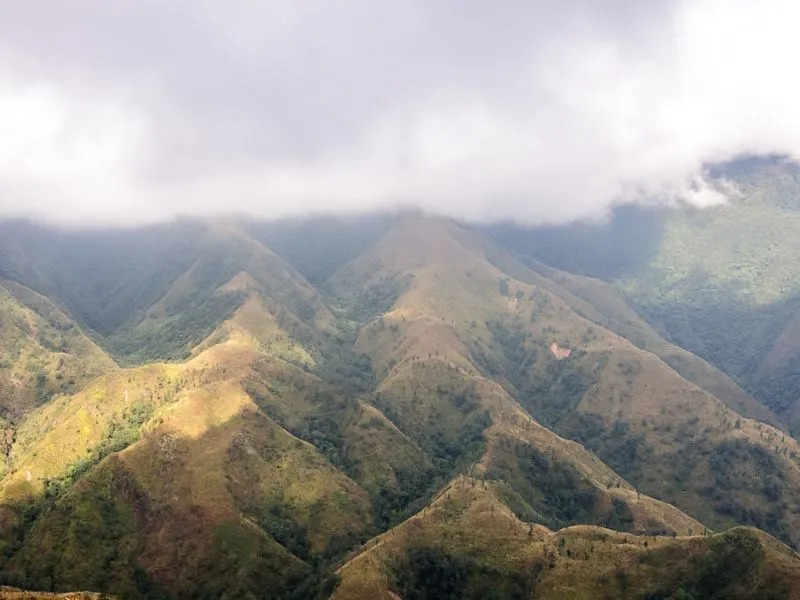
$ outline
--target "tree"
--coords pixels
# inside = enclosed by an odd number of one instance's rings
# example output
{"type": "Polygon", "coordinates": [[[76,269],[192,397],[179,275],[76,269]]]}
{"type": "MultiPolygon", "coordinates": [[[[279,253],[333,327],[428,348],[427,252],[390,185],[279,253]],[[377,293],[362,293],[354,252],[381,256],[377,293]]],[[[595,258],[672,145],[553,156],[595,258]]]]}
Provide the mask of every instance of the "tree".
{"type": "Polygon", "coordinates": [[[507,297],[509,296],[509,287],[507,281],[503,279],[500,279],[498,285],[499,291],[502,296],[507,297]]]}

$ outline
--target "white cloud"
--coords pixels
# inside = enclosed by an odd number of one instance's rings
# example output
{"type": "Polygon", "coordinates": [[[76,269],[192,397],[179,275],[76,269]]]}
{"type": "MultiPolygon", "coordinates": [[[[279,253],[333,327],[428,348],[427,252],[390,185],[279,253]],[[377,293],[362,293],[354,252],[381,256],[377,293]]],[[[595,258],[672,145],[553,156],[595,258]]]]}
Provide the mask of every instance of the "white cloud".
{"type": "Polygon", "coordinates": [[[800,156],[800,81],[792,74],[800,43],[793,30],[800,17],[800,5],[780,0],[701,0],[668,3],[652,13],[624,0],[599,7],[590,1],[509,3],[503,11],[470,3],[412,1],[400,7],[351,0],[321,4],[277,3],[267,10],[242,1],[227,9],[216,3],[177,3],[165,13],[156,2],[121,3],[125,10],[55,15],[51,21],[37,21],[36,9],[20,10],[16,18],[41,36],[15,37],[0,24],[0,47],[12,60],[0,61],[0,213],[37,216],[65,222],[137,222],[186,213],[247,212],[269,217],[315,210],[357,210],[408,203],[462,217],[557,221],[601,213],[613,201],[646,193],[681,197],[701,205],[719,202],[722,195],[699,181],[703,163],[747,152],[785,152],[800,156]],[[160,27],[147,29],[155,14],[163,18],[160,27]]]}
{"type": "Polygon", "coordinates": [[[56,222],[105,222],[112,212],[114,220],[134,217],[138,219],[162,215],[147,210],[147,197],[138,193],[135,180],[135,172],[144,135],[142,118],[129,108],[91,97],[69,96],[56,85],[48,82],[21,84],[7,79],[0,82],[0,206],[7,216],[33,217],[56,222]]]}

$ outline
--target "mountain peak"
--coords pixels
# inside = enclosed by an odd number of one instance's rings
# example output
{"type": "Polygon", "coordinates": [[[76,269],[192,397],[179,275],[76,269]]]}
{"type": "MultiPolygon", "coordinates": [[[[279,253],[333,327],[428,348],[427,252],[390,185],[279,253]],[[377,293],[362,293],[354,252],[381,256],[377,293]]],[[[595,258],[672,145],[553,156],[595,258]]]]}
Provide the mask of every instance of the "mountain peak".
{"type": "Polygon", "coordinates": [[[0,253],[0,269],[37,275],[43,295],[0,282],[0,400],[21,389],[38,391],[16,420],[2,422],[0,474],[0,566],[10,582],[32,588],[107,590],[123,597],[163,597],[248,597],[256,590],[273,590],[280,596],[328,598],[334,587],[317,565],[340,564],[341,584],[334,598],[425,597],[529,597],[531,589],[548,590],[555,572],[593,597],[674,596],[679,587],[703,598],[704,564],[728,577],[739,568],[719,566],[733,553],[763,578],[749,597],[723,581],[716,590],[727,597],[757,598],[800,579],[800,561],[769,537],[769,559],[756,565],[752,533],[738,531],[712,538],[707,528],[754,523],[800,547],[795,507],[800,506],[800,448],[789,435],[748,417],[730,397],[747,395],[700,360],[662,339],[613,284],[552,269],[507,249],[451,219],[408,212],[340,229],[332,222],[288,229],[296,254],[272,245],[270,231],[233,218],[121,234],[39,240],[41,252],[5,240],[14,252],[0,253]],[[83,356],[96,360],[90,338],[129,363],[69,384],[83,356]],[[84,340],[63,305],[105,326],[84,340]],[[446,574],[434,580],[467,582],[457,593],[431,588],[430,567],[446,574]],[[297,258],[323,265],[306,279],[297,258]],[[67,392],[48,397],[51,384],[67,392]]]}
{"type": "Polygon", "coordinates": [[[380,276],[412,273],[418,270],[438,265],[468,265],[476,260],[485,261],[480,241],[470,232],[465,229],[453,219],[417,214],[402,217],[372,248],[343,267],[332,279],[346,277],[367,280],[380,276]]]}

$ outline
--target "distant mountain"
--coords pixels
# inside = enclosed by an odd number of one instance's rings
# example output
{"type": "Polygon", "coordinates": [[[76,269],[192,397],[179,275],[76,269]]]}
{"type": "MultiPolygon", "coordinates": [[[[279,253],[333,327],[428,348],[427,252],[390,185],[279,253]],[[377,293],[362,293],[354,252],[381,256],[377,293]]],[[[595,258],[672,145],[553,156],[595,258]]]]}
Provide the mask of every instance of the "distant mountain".
{"type": "Polygon", "coordinates": [[[797,335],[800,301],[800,165],[782,156],[746,157],[729,163],[709,167],[709,180],[728,196],[728,203],[707,209],[622,206],[613,211],[607,223],[593,225],[576,223],[557,227],[525,228],[512,225],[487,226],[479,229],[507,248],[559,268],[610,281],[641,316],[674,343],[698,355],[720,368],[771,410],[796,434],[800,425],[800,339],[797,335]]]}
{"type": "Polygon", "coordinates": [[[20,422],[33,408],[46,402],[56,394],[78,391],[91,379],[105,372],[114,370],[116,366],[113,360],[85,334],[73,320],[48,299],[13,281],[0,280],[0,418],[8,424],[20,422]]]}
{"type": "Polygon", "coordinates": [[[329,231],[320,220],[284,221],[280,225],[239,220],[179,222],[121,232],[60,232],[25,223],[1,224],[0,350],[15,359],[0,374],[27,394],[0,395],[6,413],[6,464],[0,482],[0,582],[22,589],[65,591],[83,588],[124,598],[588,598],[594,589],[612,597],[702,597],[709,588],[743,598],[783,597],[800,580],[800,559],[785,544],[800,547],[800,449],[776,416],[719,369],[664,337],[622,284],[559,270],[451,220],[415,214],[386,214],[333,222],[329,231]],[[29,364],[39,365],[22,387],[16,381],[29,364]]]}

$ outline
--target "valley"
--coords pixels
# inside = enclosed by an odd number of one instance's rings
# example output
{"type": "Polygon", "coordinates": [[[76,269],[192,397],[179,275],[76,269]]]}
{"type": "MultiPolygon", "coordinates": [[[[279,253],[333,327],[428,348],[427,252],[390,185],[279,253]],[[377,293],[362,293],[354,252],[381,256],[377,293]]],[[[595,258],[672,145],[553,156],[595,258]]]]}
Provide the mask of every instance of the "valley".
{"type": "Polygon", "coordinates": [[[114,234],[100,230],[53,232],[35,224],[0,223],[0,413],[6,433],[0,484],[0,577],[6,586],[44,592],[87,590],[120,598],[546,598],[701,598],[711,589],[733,598],[783,598],[800,583],[800,450],[781,409],[757,399],[726,366],[680,345],[642,312],[624,284],[548,266],[541,256],[519,252],[464,224],[415,212],[359,219],[329,233],[315,220],[279,226],[240,219],[179,221],[114,234]]]}

